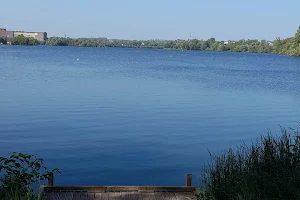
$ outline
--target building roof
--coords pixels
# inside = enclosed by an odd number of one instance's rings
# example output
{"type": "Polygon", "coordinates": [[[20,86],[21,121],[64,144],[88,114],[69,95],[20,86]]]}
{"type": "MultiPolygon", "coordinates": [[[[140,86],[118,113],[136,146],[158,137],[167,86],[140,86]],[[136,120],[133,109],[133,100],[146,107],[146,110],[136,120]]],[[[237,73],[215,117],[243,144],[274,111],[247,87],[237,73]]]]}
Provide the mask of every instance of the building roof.
{"type": "Polygon", "coordinates": [[[34,32],[20,31],[15,31],[13,32],[24,33],[46,33],[44,32],[34,32]]]}

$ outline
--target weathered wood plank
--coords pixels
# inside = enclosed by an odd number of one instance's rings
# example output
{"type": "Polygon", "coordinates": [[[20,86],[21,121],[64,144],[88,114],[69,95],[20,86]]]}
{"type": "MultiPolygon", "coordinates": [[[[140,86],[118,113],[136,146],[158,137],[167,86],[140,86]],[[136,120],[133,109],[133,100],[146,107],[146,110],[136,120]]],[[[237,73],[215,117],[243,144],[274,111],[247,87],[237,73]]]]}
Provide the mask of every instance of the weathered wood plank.
{"type": "Polygon", "coordinates": [[[94,193],[94,198],[95,196],[94,200],[102,200],[102,193],[94,193]]]}
{"type": "Polygon", "coordinates": [[[105,192],[101,194],[101,200],[109,200],[110,198],[110,194],[107,192],[105,192]]]}
{"type": "Polygon", "coordinates": [[[74,196],[73,192],[59,192],[60,196],[60,199],[63,200],[72,200],[73,198],[73,194],[74,196]]]}
{"type": "MultiPolygon", "coordinates": [[[[134,199],[135,200],[141,200],[145,199],[143,195],[145,195],[145,193],[139,192],[131,192],[131,194],[130,198],[134,199]]],[[[147,192],[146,194],[148,194],[147,192]]]]}
{"type": "Polygon", "coordinates": [[[84,194],[86,193],[80,192],[74,192],[73,195],[73,199],[71,200],[86,200],[84,199],[85,195],[84,194]]]}
{"type": "Polygon", "coordinates": [[[59,200],[58,195],[58,194],[54,192],[49,192],[51,193],[47,193],[46,198],[48,200],[59,200]]]}
{"type": "Polygon", "coordinates": [[[54,176],[52,172],[50,172],[47,179],[48,179],[48,184],[49,186],[53,186],[54,184],[54,176]]]}
{"type": "Polygon", "coordinates": [[[109,192],[109,200],[117,200],[122,196],[122,192],[109,192]]]}
{"type": "Polygon", "coordinates": [[[146,192],[148,193],[143,192],[141,193],[140,194],[140,199],[143,200],[155,200],[155,197],[154,192],[146,192]]]}
{"type": "Polygon", "coordinates": [[[171,192],[168,192],[164,194],[165,199],[174,200],[176,200],[176,196],[175,193],[171,192]]]}
{"type": "Polygon", "coordinates": [[[105,192],[101,193],[95,193],[95,200],[108,200],[110,196],[109,193],[105,192]]]}
{"type": "Polygon", "coordinates": [[[196,199],[194,195],[196,188],[194,187],[160,187],[150,186],[135,187],[131,186],[127,187],[74,187],[49,187],[45,186],[44,189],[44,193],[46,197],[42,200],[118,200],[154,200],[152,199],[159,200],[163,199],[168,200],[181,200],[196,199]]]}
{"type": "Polygon", "coordinates": [[[132,200],[130,199],[135,200],[140,200],[141,198],[141,193],[137,192],[133,191],[135,192],[130,191],[128,192],[121,192],[121,196],[118,198],[121,200],[132,200]]]}
{"type": "Polygon", "coordinates": [[[155,199],[158,200],[176,200],[176,197],[174,193],[170,192],[157,192],[153,193],[155,194],[155,199]]]}
{"type": "Polygon", "coordinates": [[[186,177],[186,186],[191,186],[192,184],[192,174],[187,174],[186,177]]]}
{"type": "Polygon", "coordinates": [[[160,192],[156,192],[154,193],[155,199],[156,200],[163,200],[162,196],[161,196],[160,192]]]}
{"type": "Polygon", "coordinates": [[[56,191],[58,192],[49,192],[44,200],[194,200],[196,199],[195,195],[191,192],[107,192],[99,193],[75,192],[60,192],[56,191]]]}
{"type": "Polygon", "coordinates": [[[87,195],[87,200],[95,200],[95,193],[88,192],[87,195]]]}
{"type": "Polygon", "coordinates": [[[147,190],[154,191],[179,191],[188,192],[195,191],[197,187],[175,187],[177,186],[172,187],[168,187],[164,186],[165,187],[147,186],[112,186],[108,187],[104,186],[93,186],[87,187],[83,186],[74,187],[76,186],[44,186],[44,191],[85,191],[104,192],[108,192],[135,191],[149,191],[147,190]]]}
{"type": "Polygon", "coordinates": [[[94,193],[85,192],[81,192],[80,197],[81,195],[81,199],[79,200],[94,200],[94,193]]]}
{"type": "Polygon", "coordinates": [[[176,200],[196,200],[197,199],[195,195],[192,193],[174,193],[176,196],[176,200]]]}

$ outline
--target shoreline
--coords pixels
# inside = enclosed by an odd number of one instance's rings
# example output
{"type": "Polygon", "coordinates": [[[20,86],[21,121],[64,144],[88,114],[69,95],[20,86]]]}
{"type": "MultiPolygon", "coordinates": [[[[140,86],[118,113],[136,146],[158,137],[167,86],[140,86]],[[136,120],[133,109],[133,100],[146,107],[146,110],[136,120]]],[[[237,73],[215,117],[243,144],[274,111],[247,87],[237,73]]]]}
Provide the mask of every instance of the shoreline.
{"type": "Polygon", "coordinates": [[[156,50],[175,51],[179,51],[204,52],[208,52],[227,53],[232,53],[251,54],[260,54],[279,55],[291,57],[300,57],[300,56],[293,56],[286,54],[279,53],[265,52],[252,52],[244,51],[246,52],[232,51],[223,51],[205,50],[196,50],[184,49],[166,48],[161,48],[143,47],[138,48],[136,47],[129,47],[105,46],[94,47],[92,46],[75,46],[51,45],[22,45],[0,44],[0,48],[2,46],[9,46],[28,47],[36,47],[40,46],[55,47],[66,47],[85,48],[108,48],[127,49],[139,49],[156,50]]]}

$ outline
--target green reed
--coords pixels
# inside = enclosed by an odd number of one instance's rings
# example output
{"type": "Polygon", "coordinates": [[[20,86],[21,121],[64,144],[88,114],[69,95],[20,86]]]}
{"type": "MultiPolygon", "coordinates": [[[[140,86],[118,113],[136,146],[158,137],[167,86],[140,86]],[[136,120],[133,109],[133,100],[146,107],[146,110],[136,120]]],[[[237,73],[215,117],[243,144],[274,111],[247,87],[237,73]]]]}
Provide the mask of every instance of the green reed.
{"type": "Polygon", "coordinates": [[[202,181],[203,188],[200,199],[233,200],[265,200],[274,199],[287,200],[300,199],[300,136],[298,130],[281,128],[282,135],[278,136],[273,136],[270,131],[266,136],[262,136],[255,142],[248,146],[244,143],[236,149],[229,149],[227,153],[217,156],[212,156],[212,163],[202,169],[202,181]]]}

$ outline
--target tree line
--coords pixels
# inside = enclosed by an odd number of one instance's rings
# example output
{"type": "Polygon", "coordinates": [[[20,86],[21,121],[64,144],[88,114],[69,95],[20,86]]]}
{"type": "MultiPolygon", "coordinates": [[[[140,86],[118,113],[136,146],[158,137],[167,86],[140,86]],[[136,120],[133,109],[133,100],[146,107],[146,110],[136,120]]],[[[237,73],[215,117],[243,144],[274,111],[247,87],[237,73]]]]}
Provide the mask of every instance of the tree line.
{"type": "Polygon", "coordinates": [[[180,40],[182,39],[174,40],[122,40],[118,39],[96,38],[78,38],[78,39],[58,37],[51,37],[46,41],[46,45],[61,46],[71,46],[94,47],[113,47],[136,48],[152,48],[167,49],[190,50],[213,51],[223,51],[240,52],[263,53],[270,53],[285,54],[293,56],[300,56],[300,27],[299,27],[294,37],[283,39],[278,38],[274,41],[270,42],[265,40],[250,40],[228,41],[216,41],[214,37],[207,40],[192,39],[188,40],[180,40]]]}
{"type": "Polygon", "coordinates": [[[137,40],[126,40],[118,39],[96,38],[77,38],[75,39],[71,38],[55,37],[51,37],[46,41],[46,45],[59,46],[71,46],[92,47],[114,47],[135,48],[164,48],[168,41],[162,40],[143,40],[145,41],[137,40]]]}
{"type": "MultiPolygon", "coordinates": [[[[46,45],[57,46],[70,46],[93,47],[103,47],[138,48],[149,48],[168,49],[189,50],[212,51],[223,51],[240,52],[263,53],[267,53],[286,54],[292,56],[300,56],[300,27],[299,27],[294,37],[283,39],[278,38],[274,41],[270,42],[265,40],[250,40],[228,41],[216,41],[214,37],[207,40],[192,39],[186,40],[177,39],[179,40],[130,40],[99,38],[77,38],[55,37],[50,37],[45,43],[46,45]]],[[[42,43],[32,38],[27,38],[22,35],[12,38],[0,38],[0,43],[5,44],[9,42],[13,45],[37,45],[42,43]]]]}

